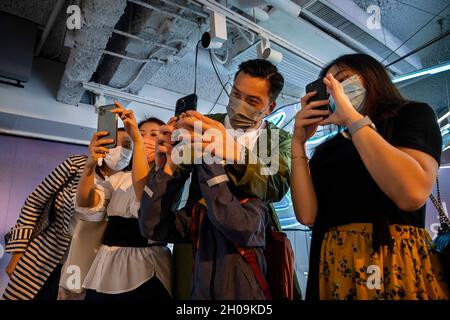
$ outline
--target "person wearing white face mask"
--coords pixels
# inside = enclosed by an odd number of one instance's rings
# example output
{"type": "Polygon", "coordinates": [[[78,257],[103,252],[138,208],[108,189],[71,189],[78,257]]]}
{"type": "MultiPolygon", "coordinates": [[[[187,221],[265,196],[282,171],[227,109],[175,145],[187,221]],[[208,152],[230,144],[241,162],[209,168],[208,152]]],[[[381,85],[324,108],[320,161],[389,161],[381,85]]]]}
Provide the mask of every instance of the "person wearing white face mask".
{"type": "MultiPolygon", "coordinates": [[[[113,141],[106,139],[99,139],[105,132],[96,133],[92,139],[89,148],[89,157],[78,187],[75,210],[79,213],[86,215],[106,215],[108,221],[102,244],[99,249],[83,283],[83,287],[87,289],[85,300],[171,300],[171,254],[165,243],[154,242],[142,237],[137,217],[143,190],[143,186],[139,183],[143,176],[149,175],[154,157],[146,149],[151,149],[150,142],[146,144],[137,124],[133,112],[125,109],[117,103],[117,108],[111,111],[118,114],[124,123],[125,129],[119,129],[117,139],[117,147],[108,150],[103,146],[113,141]]],[[[160,127],[157,122],[156,128],[160,127]]]]}
{"type": "Polygon", "coordinates": [[[308,102],[315,92],[308,93],[301,99],[302,109],[297,113],[292,143],[292,161],[291,192],[295,213],[299,222],[313,227],[306,299],[449,299],[450,295],[442,274],[442,269],[437,256],[430,244],[431,239],[424,227],[426,201],[431,192],[440,162],[442,140],[434,111],[427,104],[405,100],[391,81],[383,66],[369,55],[353,54],[340,57],[323,69],[321,75],[330,95],[330,100],[308,102]],[[310,162],[306,154],[305,142],[316,132],[318,125],[336,125],[343,130],[315,148],[310,162]],[[315,108],[329,103],[331,110],[321,110],[315,108]]]}
{"type": "Polygon", "coordinates": [[[132,150],[130,149],[125,148],[121,146],[118,146],[114,148],[109,150],[109,151],[110,152],[105,155],[104,161],[108,168],[114,171],[121,171],[129,165],[132,157],[132,150]]]}

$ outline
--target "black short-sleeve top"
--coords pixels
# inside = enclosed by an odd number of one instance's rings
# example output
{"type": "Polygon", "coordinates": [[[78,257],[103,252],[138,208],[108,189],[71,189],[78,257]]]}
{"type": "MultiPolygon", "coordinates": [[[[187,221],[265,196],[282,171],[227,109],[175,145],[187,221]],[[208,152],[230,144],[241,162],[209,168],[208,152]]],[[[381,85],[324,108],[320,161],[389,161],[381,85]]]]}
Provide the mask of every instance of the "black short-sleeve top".
{"type": "MultiPolygon", "coordinates": [[[[370,175],[351,140],[347,139],[342,134],[338,134],[317,148],[314,152],[310,162],[310,169],[318,203],[318,211],[315,226],[324,228],[352,223],[370,223],[376,218],[385,217],[392,224],[402,224],[424,227],[425,217],[425,206],[413,212],[405,212],[399,209],[393,201],[387,197],[377,185],[370,175]]],[[[396,147],[405,147],[421,151],[430,155],[440,164],[442,139],[435,112],[427,104],[411,102],[402,106],[394,117],[390,118],[391,128],[389,137],[383,137],[396,147]]]]}

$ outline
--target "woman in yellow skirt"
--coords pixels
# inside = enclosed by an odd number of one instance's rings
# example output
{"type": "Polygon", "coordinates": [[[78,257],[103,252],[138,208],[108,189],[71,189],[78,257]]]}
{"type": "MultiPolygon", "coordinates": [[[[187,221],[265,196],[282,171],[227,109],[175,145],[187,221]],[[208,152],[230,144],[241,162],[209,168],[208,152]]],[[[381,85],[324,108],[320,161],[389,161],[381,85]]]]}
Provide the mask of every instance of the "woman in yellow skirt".
{"type": "Polygon", "coordinates": [[[297,113],[292,143],[292,157],[291,192],[297,219],[303,224],[312,226],[313,232],[311,247],[309,274],[306,299],[449,299],[449,293],[442,269],[429,236],[425,229],[425,204],[437,175],[441,156],[442,140],[435,113],[427,104],[405,100],[393,84],[383,66],[370,56],[362,54],[340,56],[322,71],[323,82],[330,96],[328,100],[313,101],[314,92],[306,94],[302,99],[302,109],[297,113]],[[316,132],[318,125],[334,125],[337,133],[314,149],[311,161],[306,155],[305,142],[316,132]]]}

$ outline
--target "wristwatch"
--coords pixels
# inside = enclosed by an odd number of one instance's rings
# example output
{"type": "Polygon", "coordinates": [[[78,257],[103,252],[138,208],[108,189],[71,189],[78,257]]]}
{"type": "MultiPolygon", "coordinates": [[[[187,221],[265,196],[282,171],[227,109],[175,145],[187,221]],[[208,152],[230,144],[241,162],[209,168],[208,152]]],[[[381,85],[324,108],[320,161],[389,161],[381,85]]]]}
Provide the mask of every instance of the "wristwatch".
{"type": "Polygon", "coordinates": [[[376,126],[368,116],[365,116],[365,117],[352,123],[348,128],[349,132],[350,135],[352,136],[360,129],[366,126],[368,126],[375,130],[376,132],[376,126]]]}

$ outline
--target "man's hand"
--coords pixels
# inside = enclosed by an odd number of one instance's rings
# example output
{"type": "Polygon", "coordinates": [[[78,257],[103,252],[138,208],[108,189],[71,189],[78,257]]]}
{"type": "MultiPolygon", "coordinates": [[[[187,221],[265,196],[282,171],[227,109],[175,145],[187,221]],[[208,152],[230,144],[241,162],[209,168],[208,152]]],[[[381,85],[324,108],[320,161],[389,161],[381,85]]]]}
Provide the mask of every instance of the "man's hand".
{"type": "Polygon", "coordinates": [[[188,130],[191,134],[191,142],[196,150],[196,148],[201,149],[203,154],[208,153],[222,160],[233,163],[237,162],[239,159],[240,149],[239,145],[226,129],[223,124],[199,113],[195,111],[188,111],[182,115],[176,125],[177,128],[188,130]],[[195,130],[196,126],[201,130],[195,130]]]}

